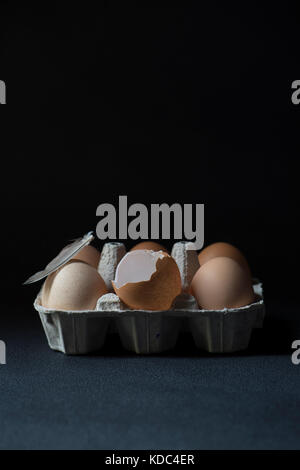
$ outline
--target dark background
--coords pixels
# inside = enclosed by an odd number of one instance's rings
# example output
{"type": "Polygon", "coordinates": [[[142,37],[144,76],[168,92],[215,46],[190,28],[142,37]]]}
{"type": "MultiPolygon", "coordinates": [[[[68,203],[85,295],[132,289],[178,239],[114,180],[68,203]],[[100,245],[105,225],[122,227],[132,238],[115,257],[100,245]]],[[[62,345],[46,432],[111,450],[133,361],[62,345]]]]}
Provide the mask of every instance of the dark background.
{"type": "MultiPolygon", "coordinates": [[[[1,130],[1,214],[2,220],[1,279],[3,310],[0,333],[2,338],[14,338],[19,356],[24,353],[20,342],[23,334],[28,336],[26,353],[46,345],[32,302],[40,285],[22,286],[22,281],[46,265],[69,240],[97,227],[96,207],[105,201],[117,205],[119,195],[128,195],[128,203],[199,203],[205,203],[205,245],[217,241],[227,241],[237,246],[245,253],[254,275],[264,282],[267,314],[264,329],[253,334],[249,355],[291,353],[291,341],[300,337],[299,296],[298,164],[300,108],[291,103],[291,83],[300,78],[298,13],[285,2],[271,7],[261,2],[245,2],[230,5],[198,2],[179,8],[114,7],[109,3],[100,3],[98,8],[61,4],[46,11],[28,7],[2,7],[0,37],[0,77],[7,85],[7,105],[0,108],[1,130]]],[[[280,379],[282,373],[276,372],[267,388],[280,379]]],[[[185,353],[187,344],[175,354],[199,354],[194,351],[185,353]]],[[[105,354],[124,354],[116,347],[105,354]]],[[[284,428],[277,441],[286,435],[284,428]]],[[[224,446],[233,447],[234,439],[224,446]]],[[[173,242],[163,242],[169,249],[173,242]]],[[[235,435],[243,436],[238,428],[235,435]]]]}
{"type": "Polygon", "coordinates": [[[97,10],[59,5],[46,12],[28,7],[4,8],[1,18],[1,79],[6,81],[8,106],[1,108],[2,171],[1,200],[3,247],[0,260],[8,267],[3,275],[2,284],[5,291],[16,292],[28,306],[35,294],[35,286],[19,289],[21,282],[48,262],[68,240],[97,227],[96,207],[104,201],[117,205],[119,195],[128,195],[128,203],[196,203],[205,203],[205,244],[221,240],[233,243],[245,253],[255,276],[263,279],[267,300],[298,299],[298,154],[299,150],[298,133],[300,109],[291,103],[291,82],[299,78],[298,18],[296,12],[286,5],[267,7],[258,2],[222,6],[213,2],[198,7],[174,8],[114,7],[104,4],[97,10]]]}

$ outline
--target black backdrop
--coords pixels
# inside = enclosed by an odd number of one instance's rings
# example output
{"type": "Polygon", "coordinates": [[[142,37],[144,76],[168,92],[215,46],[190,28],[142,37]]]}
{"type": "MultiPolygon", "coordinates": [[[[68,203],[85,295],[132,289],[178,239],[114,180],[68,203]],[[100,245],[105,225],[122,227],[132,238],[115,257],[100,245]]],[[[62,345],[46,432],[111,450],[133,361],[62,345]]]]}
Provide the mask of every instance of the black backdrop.
{"type": "Polygon", "coordinates": [[[119,195],[128,195],[128,203],[205,203],[205,244],[223,240],[235,244],[246,254],[254,275],[264,280],[268,316],[276,320],[269,327],[282,331],[283,322],[291,328],[291,339],[300,331],[298,300],[298,169],[300,108],[291,103],[291,82],[300,78],[299,61],[299,22],[294,10],[285,5],[268,7],[260,2],[248,2],[233,6],[196,3],[183,8],[113,7],[103,3],[97,10],[76,6],[54,6],[46,12],[28,7],[3,7],[1,15],[0,78],[7,84],[7,106],[1,106],[1,209],[3,242],[1,252],[3,301],[12,295],[19,300],[19,314],[34,315],[31,304],[38,288],[20,286],[24,280],[47,263],[67,241],[97,227],[96,207],[103,202],[117,204],[119,195]]]}

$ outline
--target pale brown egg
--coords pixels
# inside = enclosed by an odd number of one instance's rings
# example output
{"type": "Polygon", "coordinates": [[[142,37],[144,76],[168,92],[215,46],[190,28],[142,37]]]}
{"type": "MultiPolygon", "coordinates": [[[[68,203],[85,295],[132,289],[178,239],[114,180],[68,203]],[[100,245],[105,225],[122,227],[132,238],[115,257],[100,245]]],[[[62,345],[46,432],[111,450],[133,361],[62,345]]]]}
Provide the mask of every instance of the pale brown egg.
{"type": "Polygon", "coordinates": [[[74,260],[78,260],[83,261],[97,269],[100,259],[101,254],[100,253],[97,249],[90,245],[87,245],[78,252],[72,259],[74,260]]]}
{"type": "Polygon", "coordinates": [[[119,263],[116,272],[115,280],[112,283],[114,290],[119,297],[126,305],[132,309],[155,310],[166,310],[170,309],[174,300],[181,292],[181,279],[178,267],[174,259],[170,256],[162,251],[155,252],[150,250],[136,250],[126,254],[119,263]]]}
{"type": "Polygon", "coordinates": [[[130,251],[141,250],[164,251],[163,252],[169,253],[167,249],[158,243],[151,241],[145,241],[139,243],[132,248],[131,249],[130,251]]]}
{"type": "Polygon", "coordinates": [[[62,310],[91,310],[95,309],[96,303],[100,297],[108,292],[105,283],[100,275],[94,267],[84,262],[76,260],[72,260],[56,271],[48,276],[43,286],[42,293],[42,305],[47,308],[62,310]]]}
{"type": "Polygon", "coordinates": [[[235,308],[244,306],[253,302],[255,297],[250,278],[245,269],[240,266],[241,265],[231,258],[225,257],[217,257],[208,261],[198,269],[192,281],[191,287],[192,293],[196,299],[200,307],[207,310],[220,310],[224,308],[235,308]]]}
{"type": "Polygon", "coordinates": [[[199,253],[198,257],[200,266],[204,265],[208,261],[216,257],[228,257],[233,259],[241,265],[248,273],[251,277],[250,269],[247,261],[245,257],[239,249],[232,245],[228,243],[222,242],[218,242],[210,245],[205,248],[199,253]]]}

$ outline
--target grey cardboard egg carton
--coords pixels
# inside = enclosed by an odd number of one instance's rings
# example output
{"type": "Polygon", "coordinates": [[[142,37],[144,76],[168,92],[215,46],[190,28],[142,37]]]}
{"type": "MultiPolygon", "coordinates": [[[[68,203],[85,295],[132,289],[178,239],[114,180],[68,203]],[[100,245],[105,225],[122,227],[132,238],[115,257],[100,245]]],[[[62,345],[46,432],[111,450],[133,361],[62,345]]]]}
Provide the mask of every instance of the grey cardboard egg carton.
{"type": "Polygon", "coordinates": [[[262,285],[259,281],[253,280],[253,286],[256,296],[255,303],[239,308],[208,311],[199,309],[196,300],[189,292],[189,287],[193,276],[199,267],[197,253],[188,242],[179,242],[174,244],[172,254],[179,268],[182,281],[182,293],[175,300],[171,309],[167,311],[132,310],[127,307],[123,303],[113,291],[111,282],[114,278],[117,265],[126,252],[124,244],[118,243],[106,243],[102,251],[98,269],[105,282],[110,293],[106,294],[99,298],[95,310],[77,311],[63,311],[47,309],[41,305],[41,290],[33,304],[39,314],[50,348],[60,351],[66,354],[86,354],[101,349],[109,338],[110,331],[115,331],[119,334],[123,347],[138,354],[153,354],[172,349],[176,344],[180,331],[185,330],[191,333],[197,348],[213,353],[229,353],[247,349],[253,328],[262,328],[265,312],[262,285]]]}

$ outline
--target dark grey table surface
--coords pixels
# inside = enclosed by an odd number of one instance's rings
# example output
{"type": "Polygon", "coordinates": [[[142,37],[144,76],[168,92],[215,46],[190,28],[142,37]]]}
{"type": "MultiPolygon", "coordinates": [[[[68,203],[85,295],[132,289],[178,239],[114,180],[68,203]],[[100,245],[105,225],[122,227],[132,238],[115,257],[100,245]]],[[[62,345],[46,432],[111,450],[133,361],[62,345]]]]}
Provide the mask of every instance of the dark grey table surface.
{"type": "Polygon", "coordinates": [[[31,311],[27,313],[20,310],[13,315],[9,310],[0,320],[0,338],[7,344],[7,365],[0,365],[0,449],[240,449],[300,449],[300,366],[292,365],[290,352],[276,348],[278,337],[272,335],[266,336],[264,330],[257,330],[254,334],[248,351],[231,355],[209,355],[198,351],[192,343],[190,337],[181,337],[177,348],[172,352],[158,356],[137,356],[123,350],[117,337],[113,337],[102,352],[94,355],[76,357],[64,355],[49,349],[38,317],[31,311]]]}

